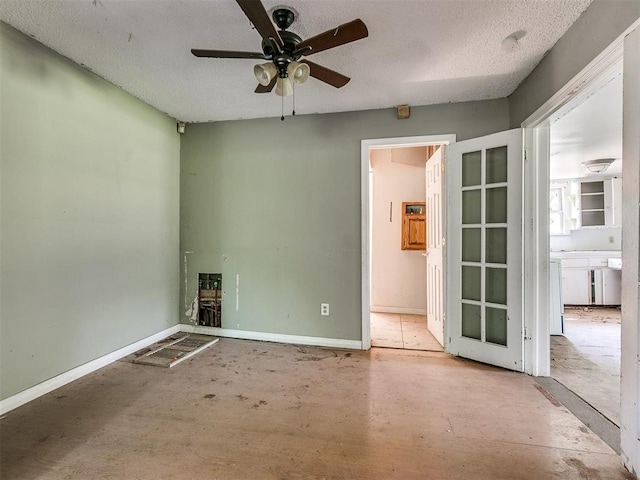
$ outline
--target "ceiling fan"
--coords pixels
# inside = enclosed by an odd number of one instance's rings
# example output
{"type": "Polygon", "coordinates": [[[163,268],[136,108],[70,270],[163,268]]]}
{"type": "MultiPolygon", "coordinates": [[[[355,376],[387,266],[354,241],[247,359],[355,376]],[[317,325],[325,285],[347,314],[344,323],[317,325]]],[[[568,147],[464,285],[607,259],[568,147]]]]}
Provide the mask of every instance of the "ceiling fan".
{"type": "Polygon", "coordinates": [[[305,40],[294,33],[287,30],[295,18],[294,12],[284,6],[273,11],[272,17],[279,30],[276,29],[260,0],[236,0],[240,7],[262,37],[262,52],[252,52],[202,49],[191,49],[192,54],[197,57],[255,59],[268,60],[268,62],[254,67],[254,73],[259,83],[255,93],[269,93],[276,87],[275,93],[280,96],[292,95],[294,83],[303,84],[310,76],[340,89],[349,82],[350,78],[308,60],[304,57],[367,37],[369,31],[362,20],[357,19],[305,40]]]}

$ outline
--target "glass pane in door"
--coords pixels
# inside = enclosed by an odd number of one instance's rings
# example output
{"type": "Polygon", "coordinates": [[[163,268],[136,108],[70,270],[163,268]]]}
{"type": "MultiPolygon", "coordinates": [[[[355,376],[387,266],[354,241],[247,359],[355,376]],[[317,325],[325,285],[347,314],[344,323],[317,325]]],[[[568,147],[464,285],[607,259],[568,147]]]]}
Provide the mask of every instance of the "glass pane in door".
{"type": "Polygon", "coordinates": [[[480,185],[482,168],[481,163],[481,151],[476,151],[462,154],[462,187],[480,185]]]}
{"type": "Polygon", "coordinates": [[[481,268],[472,266],[462,266],[462,299],[481,301],[481,268]]]}
{"type": "Polygon", "coordinates": [[[486,267],[485,296],[485,301],[490,303],[506,305],[507,301],[507,270],[504,268],[490,268],[486,267]]]}
{"type": "Polygon", "coordinates": [[[481,223],[481,189],[471,190],[462,192],[462,224],[477,224],[481,223]]]}
{"type": "Polygon", "coordinates": [[[506,309],[501,309],[489,307],[485,307],[486,323],[486,341],[492,343],[505,346],[507,345],[507,313],[506,309]]]}
{"type": "Polygon", "coordinates": [[[481,262],[481,228],[464,228],[462,231],[462,262],[481,262]]]}
{"type": "Polygon", "coordinates": [[[481,340],[481,307],[476,305],[462,303],[462,336],[478,340],[481,340]]]}
{"type": "Polygon", "coordinates": [[[487,184],[507,182],[507,147],[505,146],[498,147],[486,150],[486,182],[487,184]]]}
{"type": "Polygon", "coordinates": [[[486,223],[507,223],[507,187],[500,187],[496,188],[486,188],[486,223]]]}
{"type": "Polygon", "coordinates": [[[507,228],[486,228],[486,235],[485,260],[487,263],[506,264],[507,260],[507,228]]]}

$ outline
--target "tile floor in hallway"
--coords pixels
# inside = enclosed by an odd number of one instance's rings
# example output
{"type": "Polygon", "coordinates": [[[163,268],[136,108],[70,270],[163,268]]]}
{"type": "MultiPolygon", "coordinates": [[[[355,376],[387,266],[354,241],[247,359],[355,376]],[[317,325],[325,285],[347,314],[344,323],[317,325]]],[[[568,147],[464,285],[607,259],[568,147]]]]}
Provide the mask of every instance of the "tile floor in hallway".
{"type": "Polygon", "coordinates": [[[371,345],[378,347],[435,351],[443,351],[443,348],[429,331],[426,326],[426,316],[422,315],[414,315],[370,312],[370,321],[371,345]]]}
{"type": "Polygon", "coordinates": [[[551,373],[554,378],[581,397],[615,424],[620,426],[620,410],[621,312],[620,308],[576,307],[565,307],[565,335],[551,336],[551,373]]]}
{"type": "Polygon", "coordinates": [[[563,406],[553,403],[538,390],[533,377],[450,357],[444,353],[376,348],[368,352],[336,350],[223,338],[215,345],[171,369],[148,366],[119,361],[14,410],[0,419],[0,476],[3,480],[114,479],[264,480],[279,479],[359,479],[508,480],[583,479],[614,480],[629,478],[616,454],[563,406]]]}

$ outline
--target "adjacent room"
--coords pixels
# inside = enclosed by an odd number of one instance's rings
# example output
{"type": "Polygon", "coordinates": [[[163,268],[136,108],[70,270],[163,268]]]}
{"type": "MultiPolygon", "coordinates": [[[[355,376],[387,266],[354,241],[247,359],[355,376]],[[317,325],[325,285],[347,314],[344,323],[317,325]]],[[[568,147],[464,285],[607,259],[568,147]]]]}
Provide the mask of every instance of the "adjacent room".
{"type": "Polygon", "coordinates": [[[588,99],[574,101],[575,105],[551,125],[550,187],[551,325],[552,376],[581,397],[616,425],[620,425],[621,244],[622,228],[622,66],[619,62],[602,79],[588,99]]]}
{"type": "Polygon", "coordinates": [[[558,0],[553,2],[441,0],[314,0],[0,0],[0,477],[4,479],[355,479],[360,478],[629,479],[640,473],[637,288],[638,244],[640,153],[640,3],[635,0],[558,0]],[[589,158],[615,158],[604,172],[557,175],[534,188],[533,173],[543,172],[556,152],[541,126],[577,96],[594,87],[616,62],[625,66],[602,88],[623,117],[617,153],[589,153],[589,158]],[[617,356],[617,415],[620,437],[614,443],[544,384],[560,370],[576,375],[573,365],[559,366],[558,344],[612,358],[616,335],[621,339],[617,356]],[[564,289],[578,285],[571,269],[588,271],[587,304],[573,303],[564,289]],[[544,250],[550,234],[535,236],[537,225],[547,225],[548,187],[560,228],[544,250]],[[611,329],[608,346],[571,336],[575,327],[588,334],[599,323],[611,329]],[[394,315],[401,332],[375,338],[375,315],[394,315]],[[546,284],[556,263],[557,317],[550,314],[546,284]],[[609,276],[620,279],[620,296],[610,303],[609,276]],[[531,303],[535,280],[543,279],[545,295],[531,303]],[[599,252],[578,266],[584,252],[599,252]]]}

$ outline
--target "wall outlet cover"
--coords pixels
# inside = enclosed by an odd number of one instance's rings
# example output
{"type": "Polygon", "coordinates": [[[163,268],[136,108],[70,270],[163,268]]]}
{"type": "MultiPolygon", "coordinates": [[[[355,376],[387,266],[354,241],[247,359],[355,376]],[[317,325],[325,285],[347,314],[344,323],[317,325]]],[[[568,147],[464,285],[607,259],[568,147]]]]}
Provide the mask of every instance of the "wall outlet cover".
{"type": "Polygon", "coordinates": [[[321,315],[324,316],[329,316],[330,312],[329,305],[328,303],[321,303],[321,315]]]}

